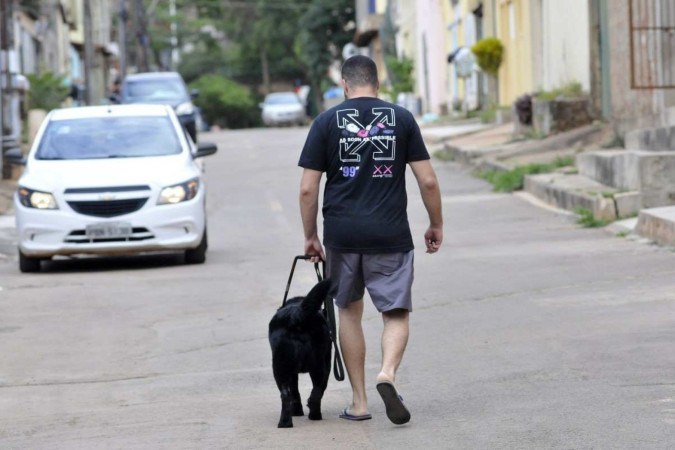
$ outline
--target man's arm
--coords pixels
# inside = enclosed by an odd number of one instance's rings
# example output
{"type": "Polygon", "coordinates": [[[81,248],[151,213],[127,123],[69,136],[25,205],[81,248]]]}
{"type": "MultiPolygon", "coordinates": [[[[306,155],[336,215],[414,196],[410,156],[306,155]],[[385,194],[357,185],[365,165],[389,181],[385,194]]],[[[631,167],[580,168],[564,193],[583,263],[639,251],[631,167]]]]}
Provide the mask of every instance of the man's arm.
{"type": "Polygon", "coordinates": [[[299,198],[300,204],[300,208],[303,225],[305,241],[305,255],[315,256],[309,260],[312,262],[318,262],[326,259],[321,242],[318,236],[317,219],[319,206],[318,201],[322,172],[305,168],[301,179],[300,194],[299,198]]]}
{"type": "Polygon", "coordinates": [[[429,217],[430,225],[424,235],[427,253],[434,253],[438,251],[442,243],[443,237],[443,221],[440,191],[436,175],[429,160],[423,160],[410,162],[410,166],[417,181],[423,201],[429,217]]]}

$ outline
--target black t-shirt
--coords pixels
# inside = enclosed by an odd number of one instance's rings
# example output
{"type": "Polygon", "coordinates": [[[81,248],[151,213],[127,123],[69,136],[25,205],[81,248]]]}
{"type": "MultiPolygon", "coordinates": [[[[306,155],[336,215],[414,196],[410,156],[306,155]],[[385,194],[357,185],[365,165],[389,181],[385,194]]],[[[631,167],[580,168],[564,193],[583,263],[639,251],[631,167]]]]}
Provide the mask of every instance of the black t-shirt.
{"type": "Polygon", "coordinates": [[[405,252],[414,248],[407,217],[407,196],[405,182],[407,163],[422,160],[428,160],[429,156],[418,126],[411,113],[402,107],[371,97],[360,97],[348,100],[324,112],[316,118],[310,130],[299,160],[300,167],[326,172],[326,181],[323,204],[324,230],[324,246],[338,251],[358,253],[382,253],[405,252]]]}

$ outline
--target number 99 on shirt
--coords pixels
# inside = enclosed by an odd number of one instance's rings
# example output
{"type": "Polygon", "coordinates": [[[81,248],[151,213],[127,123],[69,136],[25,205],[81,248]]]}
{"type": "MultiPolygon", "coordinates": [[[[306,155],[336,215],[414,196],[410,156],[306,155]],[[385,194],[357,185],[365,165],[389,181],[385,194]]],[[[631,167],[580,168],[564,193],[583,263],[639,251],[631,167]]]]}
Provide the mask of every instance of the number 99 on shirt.
{"type": "Polygon", "coordinates": [[[343,168],[342,166],[342,171],[343,177],[350,178],[355,176],[359,168],[360,167],[354,166],[344,166],[343,168]]]}

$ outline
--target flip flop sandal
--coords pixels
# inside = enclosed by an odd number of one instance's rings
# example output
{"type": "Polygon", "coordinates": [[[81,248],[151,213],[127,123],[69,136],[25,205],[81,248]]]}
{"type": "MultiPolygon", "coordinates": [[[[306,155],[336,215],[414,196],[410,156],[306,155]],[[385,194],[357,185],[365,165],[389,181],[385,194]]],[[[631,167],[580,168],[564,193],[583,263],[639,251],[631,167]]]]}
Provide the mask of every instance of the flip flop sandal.
{"type": "Polygon", "coordinates": [[[402,398],[398,393],[395,387],[391,382],[384,381],[377,383],[376,387],[385,405],[387,417],[389,418],[392,423],[399,425],[407,423],[411,417],[410,413],[403,402],[402,398]]]}
{"type": "Polygon", "coordinates": [[[340,418],[353,421],[359,421],[368,420],[372,418],[372,416],[369,412],[363,415],[354,415],[348,412],[348,408],[344,408],[339,417],[340,418]]]}

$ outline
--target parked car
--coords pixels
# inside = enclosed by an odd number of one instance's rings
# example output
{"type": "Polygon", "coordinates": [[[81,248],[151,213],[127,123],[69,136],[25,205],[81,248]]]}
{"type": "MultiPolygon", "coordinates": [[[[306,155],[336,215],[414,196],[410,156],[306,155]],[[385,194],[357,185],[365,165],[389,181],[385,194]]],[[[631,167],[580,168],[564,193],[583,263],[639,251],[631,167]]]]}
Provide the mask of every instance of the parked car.
{"type": "Polygon", "coordinates": [[[296,124],[302,125],[307,122],[306,110],[305,106],[297,94],[293,91],[283,92],[271,93],[266,96],[264,102],[259,105],[262,109],[262,121],[267,126],[289,125],[296,124]]]}
{"type": "Polygon", "coordinates": [[[22,272],[39,272],[43,260],[59,255],[76,255],[80,254],[109,255],[171,250],[183,251],[187,263],[204,263],[208,244],[205,205],[205,185],[199,158],[217,152],[215,144],[202,143],[198,146],[189,138],[172,108],[167,105],[109,105],[52,110],[43,122],[25,162],[26,167],[18,182],[18,189],[14,199],[19,252],[19,267],[22,272]]]}
{"type": "Polygon", "coordinates": [[[119,97],[119,102],[125,104],[141,103],[150,104],[167,104],[172,106],[183,125],[193,140],[197,143],[197,115],[193,100],[199,95],[196,90],[189,93],[185,83],[180,74],[175,72],[149,72],[127,75],[123,80],[119,97]]]}

